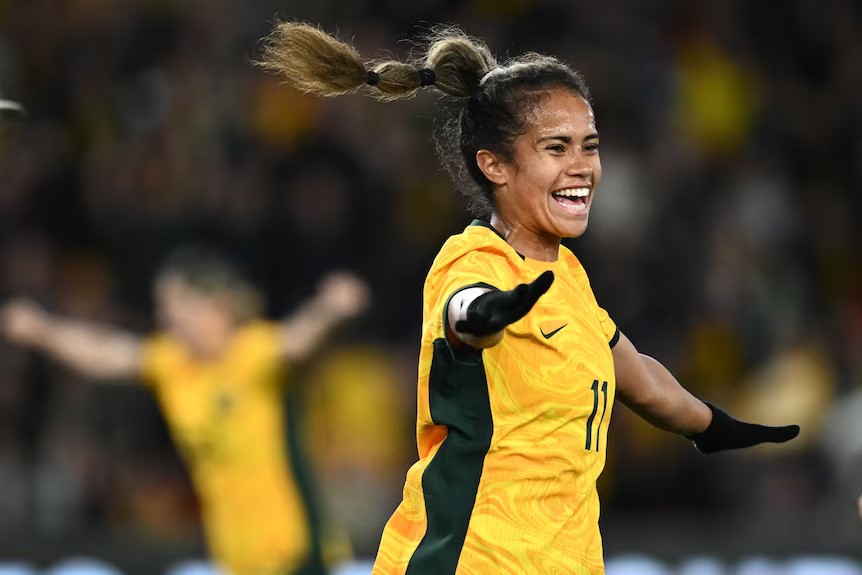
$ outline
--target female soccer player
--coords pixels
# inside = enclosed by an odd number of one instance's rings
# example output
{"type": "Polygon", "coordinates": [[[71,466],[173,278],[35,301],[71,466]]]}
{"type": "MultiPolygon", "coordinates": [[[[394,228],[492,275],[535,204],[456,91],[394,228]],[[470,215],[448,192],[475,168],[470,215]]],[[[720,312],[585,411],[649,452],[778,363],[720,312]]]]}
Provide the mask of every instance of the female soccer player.
{"type": "Polygon", "coordinates": [[[346,272],[326,276],[314,297],[281,323],[259,319],[259,295],[231,263],[211,251],[193,248],[179,251],[164,265],[155,282],[155,295],[162,331],[145,339],[124,331],[54,316],[25,300],[10,301],[0,312],[0,330],[9,340],[45,352],[96,382],[129,382],[142,375],[155,392],[175,442],[189,470],[202,510],[205,531],[212,558],[231,575],[281,575],[324,572],[306,501],[296,479],[286,439],[282,396],[291,366],[308,357],[337,325],[365,310],[370,294],[362,281],[346,272]]]}
{"type": "Polygon", "coordinates": [[[601,174],[598,130],[583,77],[553,57],[529,53],[498,65],[485,44],[450,28],[435,34],[419,63],[379,62],[367,67],[353,48],[306,24],[280,23],[266,41],[261,66],[284,74],[295,88],[329,97],[369,86],[369,92],[383,100],[410,97],[422,86],[432,86],[456,99],[454,113],[436,137],[442,159],[467,196],[469,210],[480,219],[442,246],[426,279],[419,373],[417,438],[420,459],[407,473],[403,501],[385,527],[375,565],[374,574],[604,573],[596,480],[603,468],[611,409],[616,398],[658,427],[688,436],[703,453],[792,439],[799,427],[770,428],[741,422],[688,393],[658,361],[640,354],[596,301],[581,263],[560,241],[584,233],[601,174]]]}

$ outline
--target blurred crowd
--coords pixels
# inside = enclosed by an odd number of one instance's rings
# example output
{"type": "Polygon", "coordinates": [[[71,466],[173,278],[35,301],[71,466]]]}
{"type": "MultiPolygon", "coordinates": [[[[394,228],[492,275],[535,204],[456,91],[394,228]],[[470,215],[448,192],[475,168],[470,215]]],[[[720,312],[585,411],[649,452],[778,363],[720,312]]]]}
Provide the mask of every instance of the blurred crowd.
{"type": "MultiPolygon", "coordinates": [[[[374,290],[373,309],[299,376],[305,446],[329,511],[347,527],[358,555],[373,555],[383,524],[398,502],[405,469],[414,461],[415,380],[424,275],[442,241],[471,221],[436,160],[431,140],[440,99],[431,93],[388,105],[358,95],[323,101],[297,93],[252,66],[259,41],[278,18],[310,20],[353,41],[364,56],[407,56],[431,23],[453,23],[486,40],[499,57],[529,50],[555,54],[582,70],[592,91],[602,141],[603,177],[588,234],[568,244],[586,265],[598,300],[641,351],[662,359],[694,393],[744,417],[772,424],[800,423],[803,433],[794,443],[738,455],[703,458],[687,442],[652,430],[620,407],[614,412],[607,470],[600,483],[607,540],[644,516],[695,522],[704,516],[824,528],[835,539],[861,536],[855,502],[862,490],[862,234],[862,7],[853,0],[791,0],[787,2],[476,0],[356,1],[190,0],[0,0],[0,96],[19,100],[29,109],[25,118],[3,118],[0,142],[0,298],[26,294],[59,313],[150,331],[153,327],[151,289],[154,269],[169,250],[187,241],[210,241],[240,261],[264,290],[272,318],[289,312],[327,270],[347,267],[366,277],[374,290]]],[[[0,341],[0,533],[63,534],[97,529],[169,543],[196,535],[196,504],[154,402],[145,389],[89,387],[58,366],[0,341]]]]}

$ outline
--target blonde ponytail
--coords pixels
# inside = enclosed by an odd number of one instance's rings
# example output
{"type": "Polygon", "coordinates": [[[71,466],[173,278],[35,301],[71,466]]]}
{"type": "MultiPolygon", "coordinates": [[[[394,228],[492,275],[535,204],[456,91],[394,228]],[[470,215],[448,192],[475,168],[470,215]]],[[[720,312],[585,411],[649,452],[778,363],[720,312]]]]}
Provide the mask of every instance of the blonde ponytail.
{"type": "Polygon", "coordinates": [[[285,76],[289,84],[300,91],[322,96],[336,96],[355,92],[367,85],[371,96],[386,101],[413,97],[420,87],[433,85],[443,92],[456,97],[469,97],[477,91],[481,77],[496,65],[493,56],[482,42],[469,37],[456,28],[439,28],[429,38],[429,47],[424,57],[416,61],[406,62],[387,60],[364,62],[355,48],[312,25],[296,22],[280,22],[263,41],[262,55],[255,63],[266,71],[285,76]]]}
{"type": "Polygon", "coordinates": [[[307,24],[295,22],[280,22],[263,42],[263,52],[256,64],[269,72],[285,75],[289,84],[301,91],[322,96],[336,96],[354,92],[367,82],[367,73],[359,54],[354,47],[333,37],[316,27],[307,24]]]}

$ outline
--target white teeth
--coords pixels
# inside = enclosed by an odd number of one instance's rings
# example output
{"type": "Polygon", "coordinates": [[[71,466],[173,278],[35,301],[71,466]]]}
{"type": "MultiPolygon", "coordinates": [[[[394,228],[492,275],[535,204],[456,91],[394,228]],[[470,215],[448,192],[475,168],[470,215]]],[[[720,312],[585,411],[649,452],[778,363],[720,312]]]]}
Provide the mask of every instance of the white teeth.
{"type": "Polygon", "coordinates": [[[582,187],[584,188],[571,188],[558,191],[553,193],[553,195],[557,195],[569,197],[585,197],[589,195],[589,188],[582,187]]]}

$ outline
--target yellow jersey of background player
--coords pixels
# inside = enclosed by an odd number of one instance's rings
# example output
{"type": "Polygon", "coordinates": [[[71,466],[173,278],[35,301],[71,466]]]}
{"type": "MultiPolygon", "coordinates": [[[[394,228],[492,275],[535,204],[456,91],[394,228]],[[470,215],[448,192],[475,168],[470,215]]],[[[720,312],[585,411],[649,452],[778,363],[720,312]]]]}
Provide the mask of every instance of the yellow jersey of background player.
{"type": "Polygon", "coordinates": [[[280,358],[278,324],[258,320],[239,328],[225,351],[213,361],[200,361],[189,355],[182,343],[167,334],[156,335],[144,347],[144,376],[155,392],[177,448],[188,467],[201,508],[209,549],[215,560],[237,574],[294,573],[311,560],[313,540],[310,503],[300,488],[296,455],[286,441],[283,397],[286,369],[280,358]]]}

